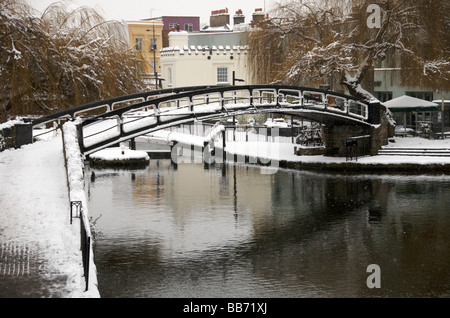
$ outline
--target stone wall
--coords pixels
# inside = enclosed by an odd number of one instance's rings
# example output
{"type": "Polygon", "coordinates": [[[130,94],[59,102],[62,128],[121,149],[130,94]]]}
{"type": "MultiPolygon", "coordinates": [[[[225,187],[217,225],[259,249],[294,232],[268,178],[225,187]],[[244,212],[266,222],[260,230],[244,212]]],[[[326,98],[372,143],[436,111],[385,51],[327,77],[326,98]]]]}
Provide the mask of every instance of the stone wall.
{"type": "Polygon", "coordinates": [[[346,157],[346,138],[370,135],[370,126],[343,125],[336,125],[328,124],[323,126],[323,139],[326,147],[325,151],[325,155],[327,156],[346,157]]]}
{"type": "Polygon", "coordinates": [[[326,156],[346,157],[349,150],[345,141],[349,138],[357,138],[357,148],[352,150],[356,151],[355,155],[359,156],[368,155],[377,155],[382,146],[388,144],[388,139],[394,136],[394,129],[387,117],[385,107],[377,103],[375,103],[370,106],[372,111],[369,114],[369,121],[372,125],[359,125],[355,124],[351,125],[341,125],[329,123],[323,126],[323,139],[326,147],[325,152],[326,156]],[[371,136],[368,138],[359,138],[364,136],[371,136]]]}
{"type": "Polygon", "coordinates": [[[388,144],[389,132],[389,128],[387,124],[382,124],[375,126],[369,126],[347,125],[343,126],[339,125],[332,125],[328,124],[323,126],[323,137],[326,148],[325,153],[326,156],[331,156],[344,157],[347,155],[346,140],[347,138],[369,136],[369,138],[357,138],[357,144],[356,155],[360,156],[365,155],[377,155],[382,146],[388,144]]]}

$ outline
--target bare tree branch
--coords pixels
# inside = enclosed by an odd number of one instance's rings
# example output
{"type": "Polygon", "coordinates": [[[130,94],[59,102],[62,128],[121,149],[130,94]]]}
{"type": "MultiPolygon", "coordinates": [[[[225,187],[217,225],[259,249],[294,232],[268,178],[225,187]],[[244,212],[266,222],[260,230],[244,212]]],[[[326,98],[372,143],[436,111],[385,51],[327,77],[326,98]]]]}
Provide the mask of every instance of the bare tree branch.
{"type": "Polygon", "coordinates": [[[274,13],[276,17],[268,21],[263,28],[253,31],[250,38],[252,69],[256,81],[263,82],[267,81],[303,85],[316,86],[333,78],[338,78],[342,87],[336,86],[337,90],[347,89],[351,94],[361,98],[371,98],[370,87],[363,88],[364,80],[376,65],[401,68],[403,85],[420,84],[425,87],[437,88],[448,87],[449,75],[449,36],[450,32],[448,12],[450,2],[443,0],[324,0],[315,2],[298,0],[282,4],[274,13]],[[378,4],[382,10],[381,28],[369,29],[367,23],[369,15],[367,8],[369,4],[378,4]]]}

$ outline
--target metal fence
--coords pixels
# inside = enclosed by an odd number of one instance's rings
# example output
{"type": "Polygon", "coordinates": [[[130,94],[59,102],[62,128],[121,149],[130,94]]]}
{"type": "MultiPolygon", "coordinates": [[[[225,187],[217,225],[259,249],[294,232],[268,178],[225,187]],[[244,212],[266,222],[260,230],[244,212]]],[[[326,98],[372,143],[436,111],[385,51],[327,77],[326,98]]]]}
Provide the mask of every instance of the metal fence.
{"type": "Polygon", "coordinates": [[[80,247],[82,254],[82,258],[84,271],[85,283],[85,289],[87,292],[89,285],[89,279],[90,259],[91,241],[90,230],[90,226],[88,221],[86,217],[83,213],[83,209],[81,209],[80,218],[80,239],[81,237],[80,247]]]}
{"type": "Polygon", "coordinates": [[[88,291],[89,281],[89,273],[91,242],[90,225],[83,211],[82,201],[70,201],[70,224],[72,224],[73,218],[80,218],[80,249],[82,253],[82,259],[85,281],[85,290],[88,291]]]}
{"type": "Polygon", "coordinates": [[[88,218],[87,213],[84,213],[82,201],[78,200],[72,200],[71,195],[71,189],[73,185],[70,184],[68,169],[68,163],[67,152],[65,147],[64,136],[64,129],[62,129],[63,145],[63,150],[64,158],[67,180],[67,184],[69,196],[70,204],[70,224],[72,224],[74,218],[78,218],[80,221],[80,249],[82,253],[82,258],[83,270],[85,281],[85,291],[88,291],[89,285],[89,281],[91,249],[92,248],[91,243],[91,233],[90,226],[88,218]]]}
{"type": "Polygon", "coordinates": [[[359,157],[363,156],[370,155],[371,144],[371,137],[370,135],[366,135],[364,136],[360,136],[348,138],[346,138],[345,143],[346,161],[352,161],[354,158],[356,162],[357,161],[359,157]]]}

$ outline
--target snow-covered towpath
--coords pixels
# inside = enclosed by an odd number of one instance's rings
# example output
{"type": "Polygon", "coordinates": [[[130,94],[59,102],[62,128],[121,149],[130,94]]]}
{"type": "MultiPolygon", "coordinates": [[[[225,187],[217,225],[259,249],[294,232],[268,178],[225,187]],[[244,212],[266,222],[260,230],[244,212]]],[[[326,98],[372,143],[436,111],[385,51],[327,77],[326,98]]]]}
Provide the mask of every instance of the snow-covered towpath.
{"type": "Polygon", "coordinates": [[[66,172],[65,170],[61,134],[46,141],[40,141],[16,150],[8,150],[0,153],[0,298],[9,297],[53,297],[58,298],[77,297],[97,297],[99,291],[95,289],[84,292],[84,280],[80,244],[79,223],[70,224],[69,203],[66,172]]]}

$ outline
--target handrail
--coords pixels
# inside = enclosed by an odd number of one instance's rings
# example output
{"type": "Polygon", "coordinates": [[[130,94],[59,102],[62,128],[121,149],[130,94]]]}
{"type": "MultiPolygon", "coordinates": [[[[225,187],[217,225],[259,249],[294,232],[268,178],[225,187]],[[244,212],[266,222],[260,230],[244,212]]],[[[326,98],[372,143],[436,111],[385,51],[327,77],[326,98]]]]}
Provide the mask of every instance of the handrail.
{"type": "MultiPolygon", "coordinates": [[[[369,107],[369,101],[359,99],[343,94],[314,88],[277,85],[211,86],[206,85],[164,89],[138,93],[103,100],[75,107],[30,121],[33,127],[56,120],[82,118],[81,124],[78,124],[80,145],[82,152],[89,148],[88,153],[99,147],[104,147],[115,139],[120,142],[148,132],[195,120],[203,120],[255,112],[267,112],[291,114],[300,114],[306,118],[321,121],[325,120],[355,122],[362,124],[379,124],[378,108],[369,107]],[[83,146],[83,128],[105,120],[115,120],[113,128],[118,131],[110,131],[109,136],[98,136],[88,142],[88,147],[83,146]],[[106,108],[105,112],[89,117],[83,117],[78,115],[101,108],[106,108]],[[141,109],[147,111],[147,117],[136,113],[136,120],[130,116],[125,116],[126,113],[132,113],[141,109]],[[120,108],[114,109],[116,104],[122,104],[120,108]]],[[[99,135],[98,131],[89,131],[89,135],[99,135]]],[[[104,132],[105,128],[99,129],[104,132]]]]}
{"type": "Polygon", "coordinates": [[[196,90],[206,88],[211,86],[193,86],[189,87],[185,87],[166,89],[143,92],[126,95],[121,96],[102,100],[85,104],[61,111],[35,119],[31,120],[33,126],[38,126],[48,122],[54,121],[59,119],[68,118],[74,118],[76,113],[87,111],[103,106],[109,106],[109,111],[111,111],[113,107],[113,104],[124,102],[141,98],[147,99],[151,97],[160,95],[169,94],[176,94],[187,91],[192,90],[196,90]]]}
{"type": "MultiPolygon", "coordinates": [[[[327,95],[341,97],[351,101],[367,104],[369,102],[340,93],[332,92],[319,89],[293,86],[269,85],[246,85],[242,86],[216,86],[212,87],[210,86],[201,88],[194,90],[181,91],[175,96],[166,96],[153,100],[149,100],[131,105],[99,115],[90,118],[83,121],[82,126],[85,126],[93,122],[106,118],[116,116],[121,116],[125,113],[133,110],[143,108],[147,106],[156,105],[160,104],[164,102],[176,99],[191,98],[197,95],[206,95],[212,93],[222,93],[229,91],[244,91],[265,90],[263,89],[269,90],[273,89],[278,90],[287,90],[305,92],[312,92],[322,94],[326,97],[327,95]]],[[[326,104],[325,100],[321,101],[313,98],[308,99],[313,100],[322,104],[326,104]]],[[[249,99],[254,98],[250,94],[249,99]]]]}
{"type": "Polygon", "coordinates": [[[335,121],[350,121],[362,124],[373,124],[370,119],[369,101],[359,100],[347,95],[318,89],[292,86],[270,85],[245,85],[243,86],[224,86],[204,87],[197,89],[179,89],[177,94],[149,99],[95,116],[83,120],[78,126],[80,149],[87,154],[113,144],[137,137],[142,134],[195,120],[202,120],[239,114],[258,112],[301,113],[306,118],[313,115],[319,117],[325,115],[335,121]],[[108,120],[114,121],[113,126],[106,128],[99,128],[101,132],[93,130],[89,132],[89,136],[84,136],[83,128],[104,122],[108,120]],[[134,115],[132,113],[142,109],[148,112],[146,116],[134,115]],[[85,138],[96,136],[94,140],[84,143],[85,138]],[[136,127],[130,123],[142,120],[136,127]],[[97,136],[109,130],[108,136],[97,136]],[[124,115],[131,112],[131,116],[124,115]],[[207,105],[211,107],[202,107],[207,105]]]}

